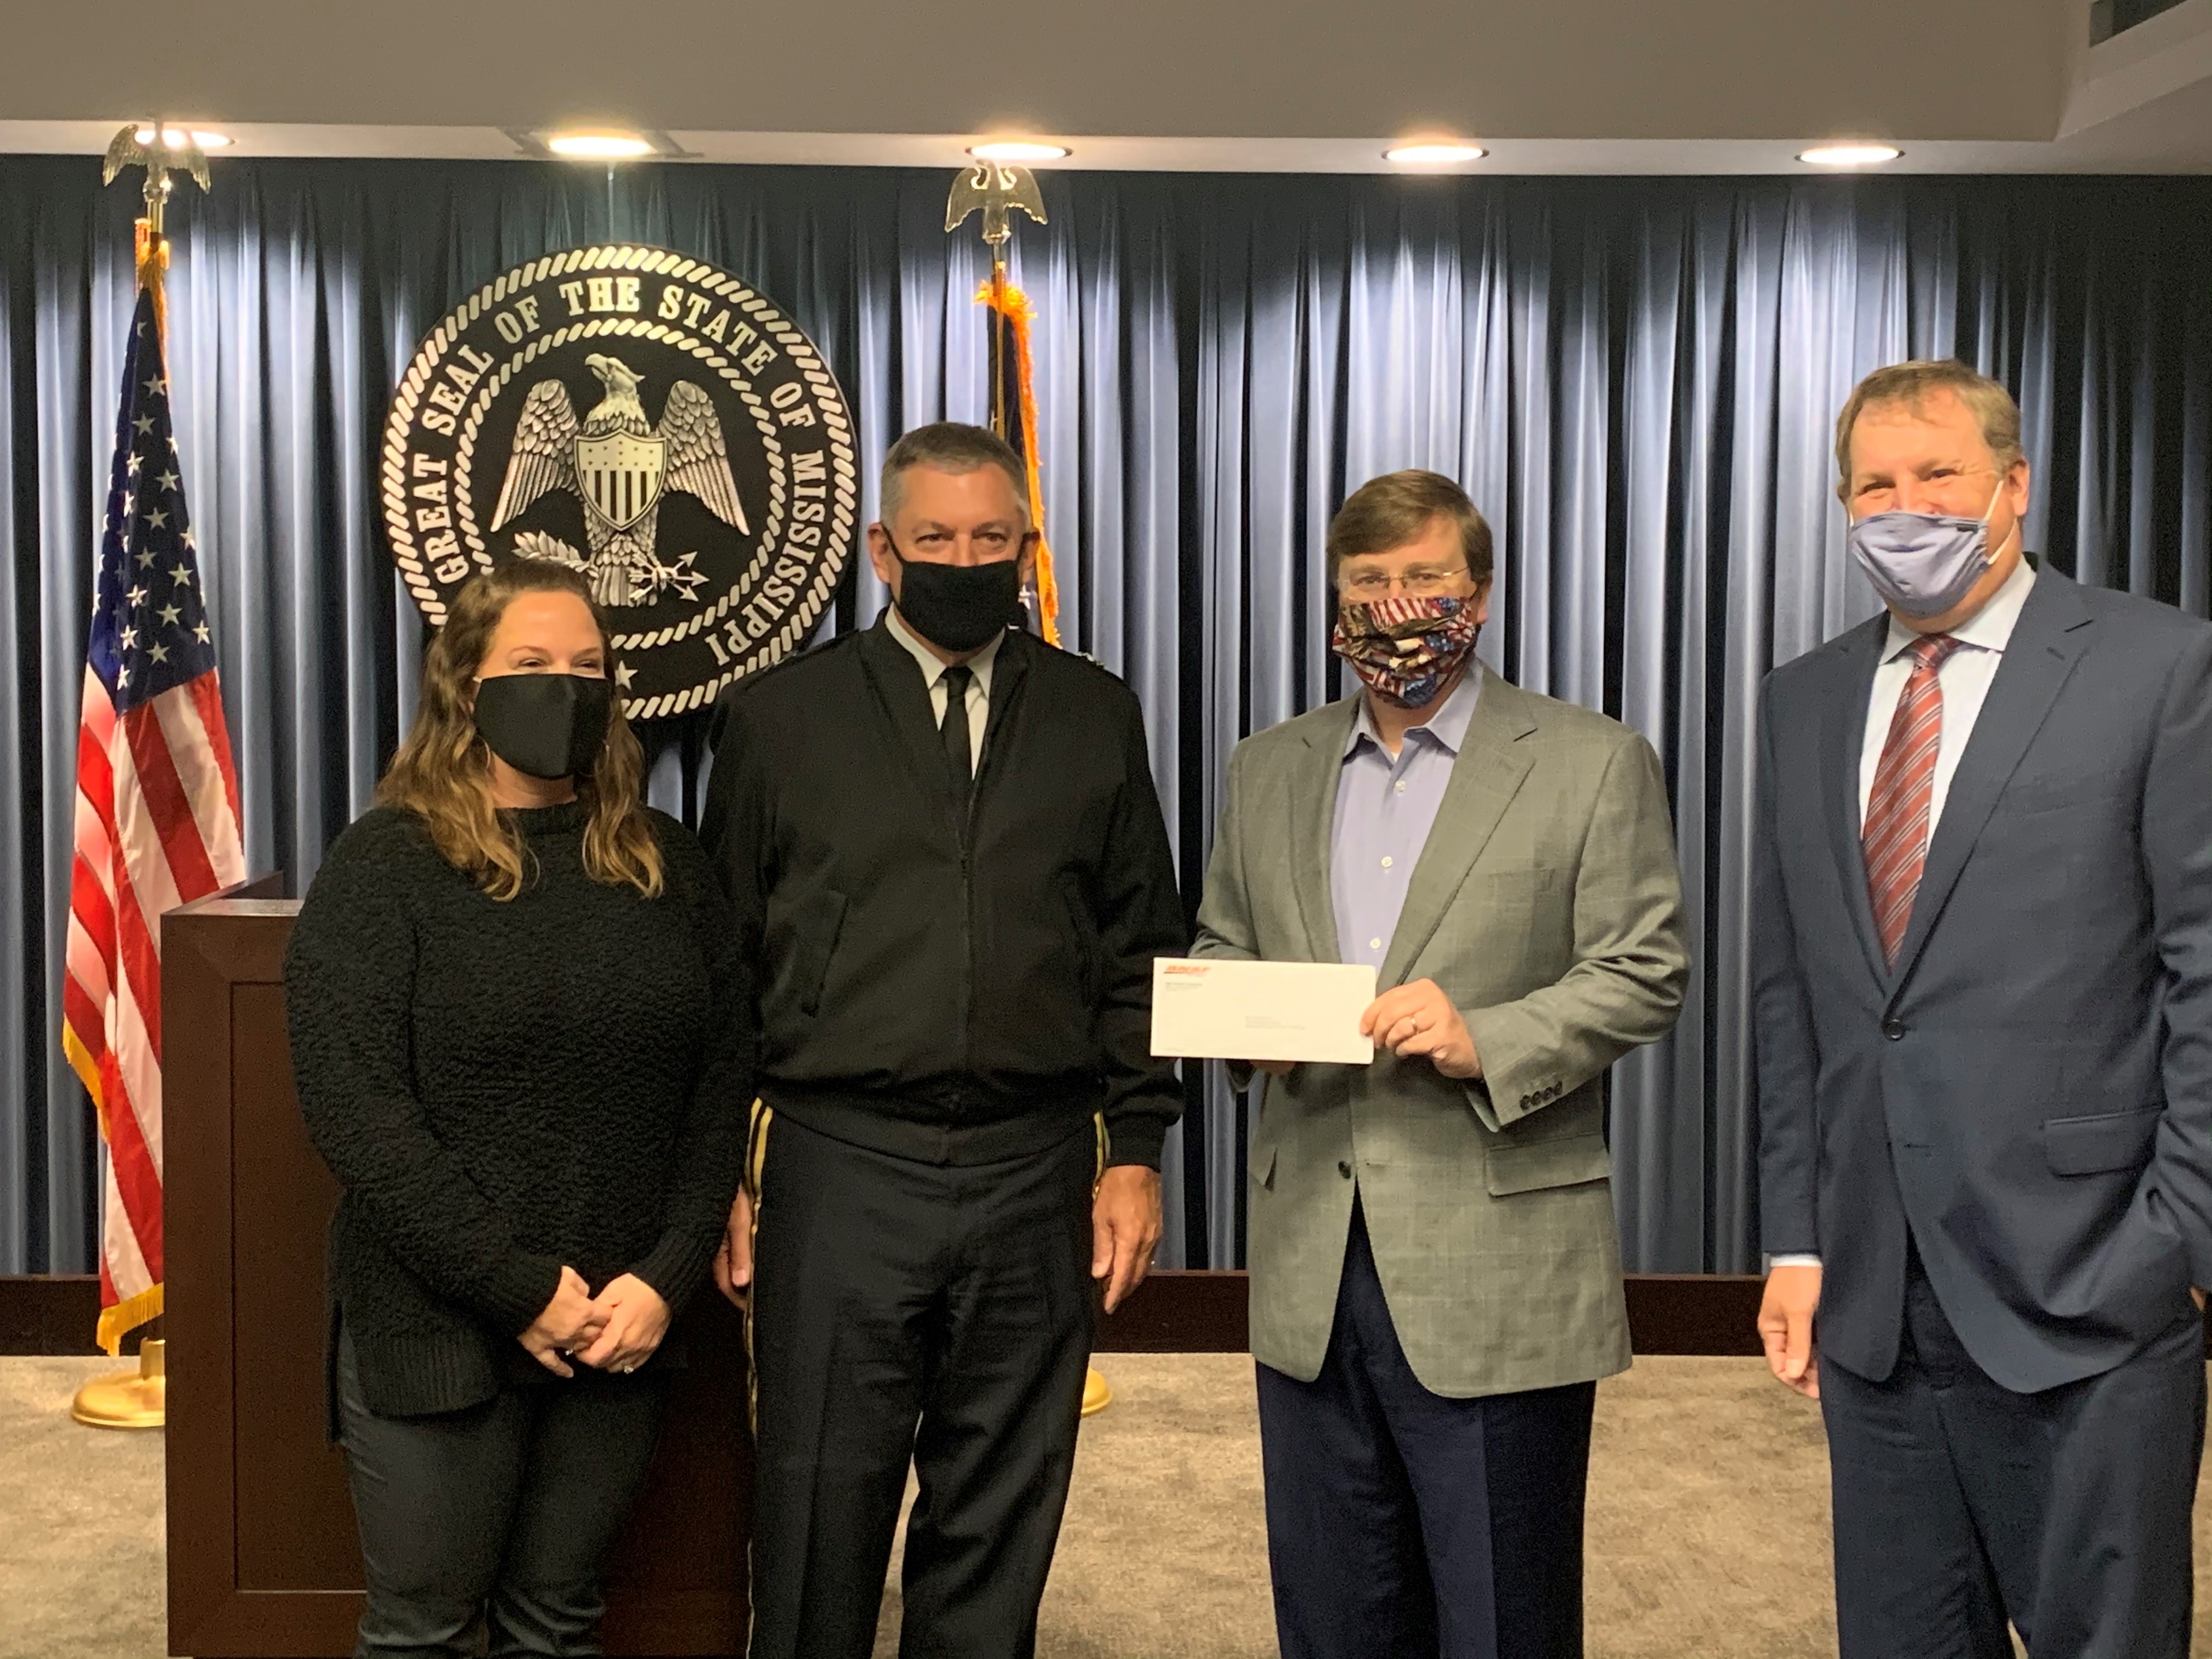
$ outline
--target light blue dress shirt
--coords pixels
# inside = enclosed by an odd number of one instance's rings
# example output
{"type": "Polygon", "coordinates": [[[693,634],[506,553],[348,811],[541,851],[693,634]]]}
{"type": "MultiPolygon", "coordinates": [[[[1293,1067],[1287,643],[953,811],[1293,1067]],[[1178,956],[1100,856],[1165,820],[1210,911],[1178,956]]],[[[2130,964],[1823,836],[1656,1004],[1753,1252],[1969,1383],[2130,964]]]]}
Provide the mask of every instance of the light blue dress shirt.
{"type": "Polygon", "coordinates": [[[1462,680],[1421,724],[1408,730],[1395,758],[1376,733],[1364,695],[1342,760],[1336,796],[1331,850],[1332,897],[1340,960],[1348,964],[1368,964],[1380,969],[1396,927],[1413,872],[1434,823],[1480,694],[1481,668],[1472,663],[1462,680]]]}

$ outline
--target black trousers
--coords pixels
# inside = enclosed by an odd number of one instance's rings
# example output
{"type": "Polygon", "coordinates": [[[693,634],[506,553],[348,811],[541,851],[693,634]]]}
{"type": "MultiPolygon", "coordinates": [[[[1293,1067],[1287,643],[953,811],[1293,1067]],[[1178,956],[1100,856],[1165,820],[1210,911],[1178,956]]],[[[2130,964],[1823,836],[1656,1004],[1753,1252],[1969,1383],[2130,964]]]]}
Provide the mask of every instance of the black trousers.
{"type": "Polygon", "coordinates": [[[2193,1501],[2203,1440],[2206,1391],[2202,1321],[2186,1316],[2136,1357],[2105,1374],[2034,1395],[2013,1394],[1989,1377],[1965,1351],[1914,1254],[1908,1267],[1903,1345],[1895,1371],[1878,1384],[1822,1358],[1821,1402],[1831,1450],[1838,1610],[1842,1659],[2010,1659],[2009,1618],[2035,1659],[2185,1659],[2190,1649],[2193,1501]]]}
{"type": "Polygon", "coordinates": [[[1583,1651],[1583,1533],[1595,1382],[1466,1400],[1433,1395],[1414,1376],[1392,1325],[1359,1206],[1356,1200],[1331,1337],[1321,1375],[1305,1383],[1262,1364],[1256,1368],[1270,1559],[1280,1650],[1285,1659],[1576,1659],[1583,1651]]]}
{"type": "Polygon", "coordinates": [[[340,1336],[337,1377],[340,1429],[363,1553],[368,1598],[356,1649],[357,1659],[441,1659],[478,1653],[479,1626],[488,1626],[489,1656],[599,1655],[600,1565],[647,1474],[656,1443],[665,1389],[659,1377],[609,1377],[579,1367],[576,1379],[506,1389],[491,1401],[459,1413],[398,1419],[377,1415],[362,1400],[350,1336],[340,1336]]]}
{"type": "Polygon", "coordinates": [[[752,1659],[868,1659],[909,1463],[918,1480],[902,1571],[902,1659],[1028,1659],[1071,1476],[1095,1304],[1088,1263],[1097,1143],[1087,1132],[1037,1157],[969,1167],[920,1163],[860,1148],[811,1131],[779,1114],[760,1127],[751,1337],[757,1377],[757,1492],[752,1551],[752,1659]]]}

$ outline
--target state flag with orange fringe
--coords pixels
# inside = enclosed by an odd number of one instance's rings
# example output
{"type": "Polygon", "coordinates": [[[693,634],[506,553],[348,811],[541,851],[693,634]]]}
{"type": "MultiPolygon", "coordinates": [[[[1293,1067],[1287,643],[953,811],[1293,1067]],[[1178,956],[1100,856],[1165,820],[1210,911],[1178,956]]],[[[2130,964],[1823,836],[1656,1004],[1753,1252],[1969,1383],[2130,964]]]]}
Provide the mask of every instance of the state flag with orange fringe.
{"type": "Polygon", "coordinates": [[[1059,623],[1059,593],[1048,538],[1040,478],[1031,331],[1036,312],[1025,294],[1006,280],[1002,264],[978,290],[977,301],[1004,319],[1012,349],[1005,354],[1000,368],[1006,383],[994,389],[994,404],[1010,412],[1003,434],[1023,460],[1030,522],[1036,532],[1033,623],[1036,632],[1051,645],[1062,645],[1059,623]]]}

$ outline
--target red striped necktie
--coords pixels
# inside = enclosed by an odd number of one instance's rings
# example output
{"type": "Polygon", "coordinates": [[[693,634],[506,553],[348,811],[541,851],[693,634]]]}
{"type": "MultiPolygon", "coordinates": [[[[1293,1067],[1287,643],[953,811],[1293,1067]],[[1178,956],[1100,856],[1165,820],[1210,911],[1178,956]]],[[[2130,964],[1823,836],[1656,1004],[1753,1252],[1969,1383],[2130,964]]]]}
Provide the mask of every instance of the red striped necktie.
{"type": "Polygon", "coordinates": [[[1888,968],[1894,969],[1925,865],[1929,841],[1934,781],[1941,744],[1943,708],[1939,670],[1962,642],[1947,634],[1920,637],[1909,648],[1915,665],[1896,708],[1873,781],[1863,830],[1863,850],[1875,922],[1888,968]]]}

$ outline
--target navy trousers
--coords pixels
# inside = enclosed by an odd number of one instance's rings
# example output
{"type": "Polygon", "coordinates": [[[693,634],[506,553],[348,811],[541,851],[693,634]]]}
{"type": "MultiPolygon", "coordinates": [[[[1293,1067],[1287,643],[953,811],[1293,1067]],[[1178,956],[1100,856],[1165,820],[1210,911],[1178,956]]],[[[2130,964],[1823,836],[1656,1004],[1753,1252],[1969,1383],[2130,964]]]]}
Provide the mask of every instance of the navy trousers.
{"type": "Polygon", "coordinates": [[[1914,1254],[1908,1267],[1903,1343],[1895,1370],[1879,1383],[1821,1359],[1821,1404],[1830,1443],[1840,1659],[2010,1659],[2009,1619],[2035,1659],[2187,1659],[2191,1618],[2191,1512],[2204,1435],[2206,1384],[2202,1321],[2186,1316],[2137,1355],[2109,1372],[2035,1395],[2013,1394],[1989,1377],[1966,1352],[1914,1254]]]}
{"type": "Polygon", "coordinates": [[[1446,1398],[1423,1388],[1407,1361],[1390,1319],[1358,1203],[1355,1202],[1331,1339],[1321,1375],[1306,1383],[1260,1364],[1257,1376],[1271,1572],[1282,1659],[1577,1659],[1583,1651],[1583,1530],[1595,1382],[1474,1399],[1446,1398]]]}

